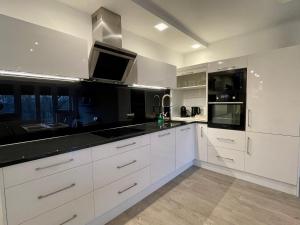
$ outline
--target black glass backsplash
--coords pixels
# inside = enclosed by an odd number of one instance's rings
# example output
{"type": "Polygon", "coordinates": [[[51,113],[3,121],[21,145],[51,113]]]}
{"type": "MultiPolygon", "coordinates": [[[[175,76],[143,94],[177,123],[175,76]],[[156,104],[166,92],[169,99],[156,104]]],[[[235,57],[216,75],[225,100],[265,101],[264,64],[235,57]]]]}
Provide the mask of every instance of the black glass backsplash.
{"type": "Polygon", "coordinates": [[[43,81],[28,79],[12,79],[0,79],[0,145],[15,143],[78,133],[83,132],[87,132],[116,127],[148,122],[155,120],[158,115],[161,111],[161,100],[163,95],[170,92],[169,90],[156,90],[131,88],[127,86],[123,85],[106,84],[97,82],[85,81],[77,82],[43,81]]]}

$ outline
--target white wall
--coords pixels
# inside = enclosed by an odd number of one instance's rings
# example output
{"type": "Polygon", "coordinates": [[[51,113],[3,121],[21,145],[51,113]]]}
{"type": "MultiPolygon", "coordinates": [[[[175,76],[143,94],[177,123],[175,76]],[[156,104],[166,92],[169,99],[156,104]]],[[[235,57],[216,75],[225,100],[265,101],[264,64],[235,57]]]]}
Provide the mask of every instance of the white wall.
{"type": "MultiPolygon", "coordinates": [[[[92,45],[92,27],[90,15],[86,14],[54,0],[0,0],[0,14],[24,20],[28,22],[63,32],[85,39],[88,44],[88,53],[92,45]]],[[[178,66],[182,66],[183,60],[183,56],[178,53],[149,40],[136,35],[123,29],[123,47],[129,50],[136,52],[141,55],[147,57],[160,61],[166,62],[178,66]]]]}
{"type": "Polygon", "coordinates": [[[240,36],[213,43],[207,49],[201,50],[191,53],[184,55],[183,62],[184,66],[187,66],[204,63],[230,58],[248,55],[258,52],[300,44],[300,20],[294,21],[274,27],[269,29],[258,31],[257,32],[240,36]]]}

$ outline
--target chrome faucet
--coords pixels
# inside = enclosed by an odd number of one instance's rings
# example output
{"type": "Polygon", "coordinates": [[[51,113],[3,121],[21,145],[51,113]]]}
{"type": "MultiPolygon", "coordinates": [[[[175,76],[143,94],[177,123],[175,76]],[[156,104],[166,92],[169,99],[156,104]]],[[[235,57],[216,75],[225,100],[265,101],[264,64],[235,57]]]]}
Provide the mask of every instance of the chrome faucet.
{"type": "MultiPolygon", "coordinates": [[[[161,103],[162,109],[162,113],[165,118],[166,116],[166,115],[164,111],[164,106],[165,108],[164,102],[166,97],[169,97],[170,101],[170,103],[171,105],[171,96],[169,94],[165,94],[164,96],[163,94],[162,101],[162,105],[161,103]]],[[[171,107],[170,105],[168,106],[171,107]]]]}

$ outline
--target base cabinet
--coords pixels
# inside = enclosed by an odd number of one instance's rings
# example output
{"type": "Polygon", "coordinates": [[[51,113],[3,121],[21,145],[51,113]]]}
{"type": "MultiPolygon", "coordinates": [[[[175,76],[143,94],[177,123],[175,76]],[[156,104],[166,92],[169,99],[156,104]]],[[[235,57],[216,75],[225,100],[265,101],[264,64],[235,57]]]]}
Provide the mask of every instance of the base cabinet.
{"type": "Polygon", "coordinates": [[[176,128],[176,169],[180,168],[195,159],[195,139],[194,124],[189,124],[191,125],[188,125],[176,128]]]}
{"type": "Polygon", "coordinates": [[[175,130],[173,129],[169,129],[171,130],[162,131],[151,135],[151,182],[153,183],[161,179],[169,174],[175,170],[175,130]]]}
{"type": "Polygon", "coordinates": [[[245,170],[250,173],[294,185],[298,184],[297,183],[298,178],[299,152],[299,137],[294,137],[278,135],[265,134],[259,133],[247,132],[247,151],[245,159],[245,170]]]}
{"type": "Polygon", "coordinates": [[[207,125],[205,124],[197,124],[196,132],[197,134],[197,145],[196,158],[197,160],[207,162],[208,156],[208,146],[207,129],[207,125]]]}

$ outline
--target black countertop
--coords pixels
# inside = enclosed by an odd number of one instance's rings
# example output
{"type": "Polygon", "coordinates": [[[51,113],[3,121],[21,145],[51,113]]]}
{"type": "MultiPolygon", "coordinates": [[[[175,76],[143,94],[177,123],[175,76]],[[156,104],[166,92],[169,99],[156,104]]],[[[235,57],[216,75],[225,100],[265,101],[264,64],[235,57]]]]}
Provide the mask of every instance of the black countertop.
{"type": "Polygon", "coordinates": [[[191,124],[186,122],[178,122],[173,121],[171,122],[166,122],[161,126],[154,122],[130,126],[132,128],[136,130],[135,132],[115,137],[109,135],[105,137],[98,134],[98,132],[105,133],[109,133],[112,129],[71,135],[47,139],[15,144],[4,146],[0,146],[0,168],[16,164],[34,160],[56,155],[91,147],[125,139],[156,132],[163,130],[177,127],[189,124],[191,124]]]}

